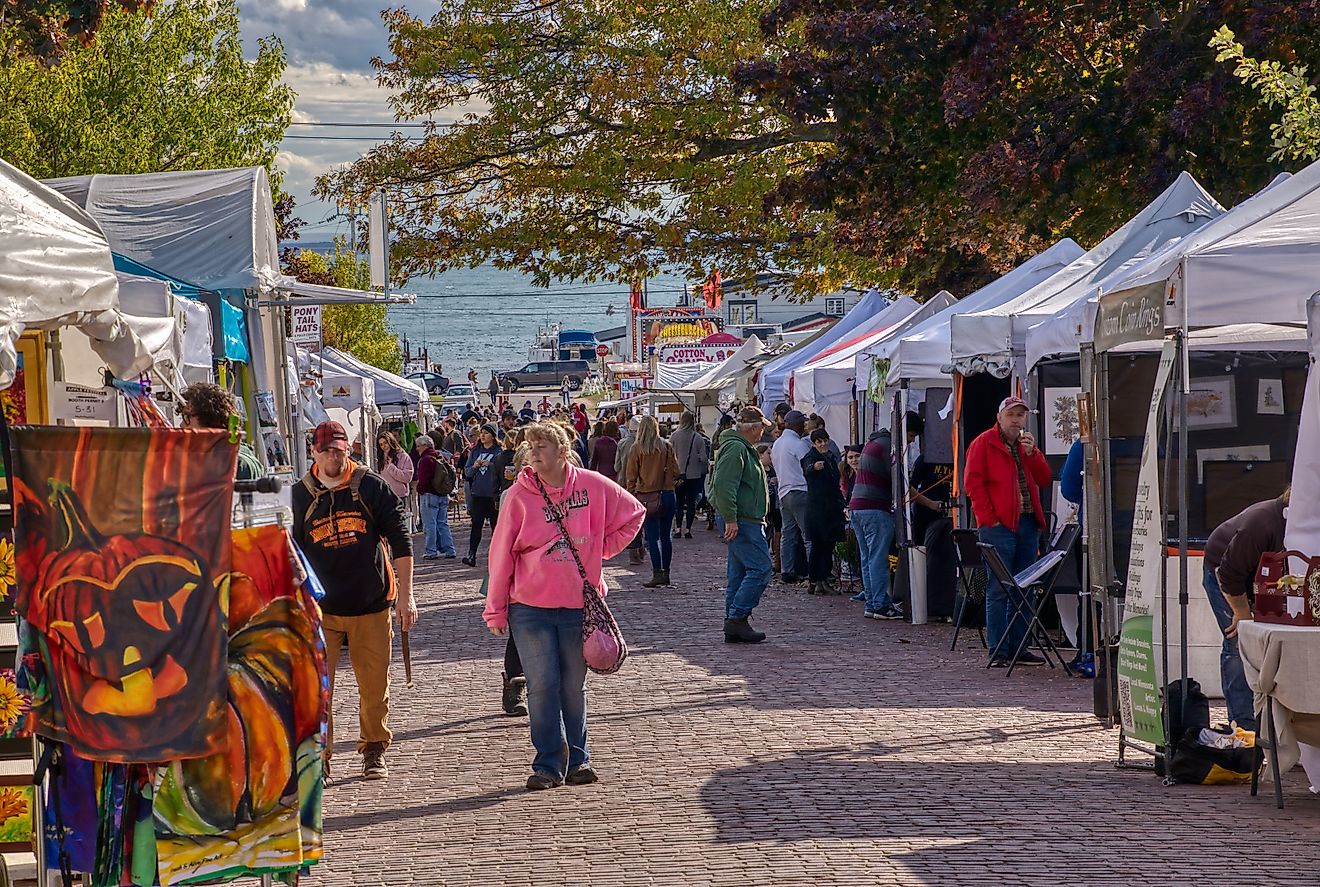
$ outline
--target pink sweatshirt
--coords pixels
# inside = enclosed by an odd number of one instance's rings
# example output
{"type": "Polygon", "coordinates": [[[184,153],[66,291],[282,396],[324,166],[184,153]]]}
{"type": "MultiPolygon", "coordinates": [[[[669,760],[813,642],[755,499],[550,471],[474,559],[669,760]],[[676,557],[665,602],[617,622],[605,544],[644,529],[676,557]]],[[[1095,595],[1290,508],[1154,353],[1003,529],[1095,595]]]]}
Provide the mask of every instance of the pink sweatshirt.
{"type": "MultiPolygon", "coordinates": [[[[491,628],[507,627],[509,603],[546,608],[582,608],[582,579],[570,551],[562,541],[557,524],[547,516],[547,508],[539,490],[533,469],[527,466],[504,495],[489,554],[489,586],[483,618],[491,628]]],[[[632,541],[645,518],[645,509],[633,496],[603,475],[568,465],[564,488],[546,487],[551,501],[567,510],[566,525],[587,573],[603,597],[607,592],[602,562],[618,554],[632,541]]]]}

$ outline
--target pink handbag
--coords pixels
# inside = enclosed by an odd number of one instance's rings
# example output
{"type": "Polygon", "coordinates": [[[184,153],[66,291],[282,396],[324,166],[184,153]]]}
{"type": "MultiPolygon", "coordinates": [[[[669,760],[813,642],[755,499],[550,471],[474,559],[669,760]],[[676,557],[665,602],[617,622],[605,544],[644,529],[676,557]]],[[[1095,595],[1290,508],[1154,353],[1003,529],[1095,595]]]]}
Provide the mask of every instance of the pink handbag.
{"type": "Polygon", "coordinates": [[[621,668],[628,655],[628,648],[617,622],[598,591],[588,578],[587,573],[564,522],[564,509],[552,502],[541,479],[536,476],[537,485],[547,506],[547,511],[553,518],[564,542],[572,554],[583,581],[583,625],[582,630],[584,658],[589,669],[600,674],[613,674],[621,668]]]}

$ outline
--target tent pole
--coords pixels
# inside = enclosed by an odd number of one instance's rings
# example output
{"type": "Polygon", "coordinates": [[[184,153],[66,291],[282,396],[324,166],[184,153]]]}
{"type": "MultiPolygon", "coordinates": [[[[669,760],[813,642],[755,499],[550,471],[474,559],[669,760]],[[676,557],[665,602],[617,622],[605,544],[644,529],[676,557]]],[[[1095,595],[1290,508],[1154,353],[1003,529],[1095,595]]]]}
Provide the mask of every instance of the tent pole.
{"type": "MultiPolygon", "coordinates": [[[[1160,502],[1161,536],[1160,554],[1161,562],[1160,581],[1161,659],[1159,675],[1161,683],[1157,690],[1162,699],[1160,708],[1162,716],[1164,741],[1164,766],[1167,775],[1170,746],[1174,738],[1171,734],[1172,720],[1165,691],[1170,682],[1169,652],[1168,549],[1168,522],[1169,504],[1173,496],[1173,479],[1170,470],[1180,470],[1180,461],[1171,463],[1169,459],[1175,437],[1175,424],[1178,408],[1175,401],[1182,386],[1181,375],[1183,366],[1176,353],[1168,384],[1173,390],[1166,388],[1164,408],[1165,422],[1161,434],[1164,441],[1164,470],[1161,482],[1162,494],[1160,502]]],[[[1181,341],[1176,335],[1175,340],[1180,348],[1181,341]]]]}
{"type": "Polygon", "coordinates": [[[1180,261],[1180,282],[1182,286],[1179,296],[1182,307],[1181,327],[1178,331],[1179,354],[1181,370],[1177,395],[1178,414],[1179,559],[1180,659],[1180,723],[1186,724],[1188,707],[1189,655],[1188,623],[1189,617],[1189,555],[1188,548],[1189,518],[1187,397],[1190,390],[1190,366],[1186,269],[1187,259],[1185,254],[1180,261]]]}

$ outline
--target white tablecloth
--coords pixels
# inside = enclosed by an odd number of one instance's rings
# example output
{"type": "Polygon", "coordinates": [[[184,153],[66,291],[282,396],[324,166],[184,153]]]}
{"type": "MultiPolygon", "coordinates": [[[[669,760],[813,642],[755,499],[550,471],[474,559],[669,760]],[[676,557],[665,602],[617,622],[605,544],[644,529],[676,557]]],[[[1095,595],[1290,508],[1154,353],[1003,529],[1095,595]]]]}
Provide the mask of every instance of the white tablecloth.
{"type": "Polygon", "coordinates": [[[1313,786],[1320,786],[1320,748],[1308,748],[1303,756],[1301,745],[1320,746],[1320,627],[1300,627],[1269,624],[1249,620],[1240,622],[1238,627],[1239,649],[1247,681],[1254,691],[1259,730],[1268,730],[1264,710],[1267,697],[1272,697],[1277,737],[1270,737],[1275,746],[1275,762],[1285,773],[1302,760],[1313,786]]]}

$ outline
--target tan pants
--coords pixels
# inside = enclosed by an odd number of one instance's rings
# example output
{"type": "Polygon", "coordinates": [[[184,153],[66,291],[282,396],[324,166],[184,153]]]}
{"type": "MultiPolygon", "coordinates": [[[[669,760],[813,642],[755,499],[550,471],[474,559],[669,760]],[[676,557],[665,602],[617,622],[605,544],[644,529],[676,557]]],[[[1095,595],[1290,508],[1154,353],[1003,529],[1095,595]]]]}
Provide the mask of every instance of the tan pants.
{"type": "MultiPolygon", "coordinates": [[[[388,747],[392,737],[388,724],[390,668],[393,631],[391,609],[377,613],[350,617],[323,614],[323,626],[326,644],[332,706],[336,671],[342,645],[347,638],[349,659],[356,677],[359,694],[359,737],[356,748],[361,754],[369,744],[388,747]]],[[[326,759],[330,757],[333,747],[333,717],[329,717],[326,759]]]]}

